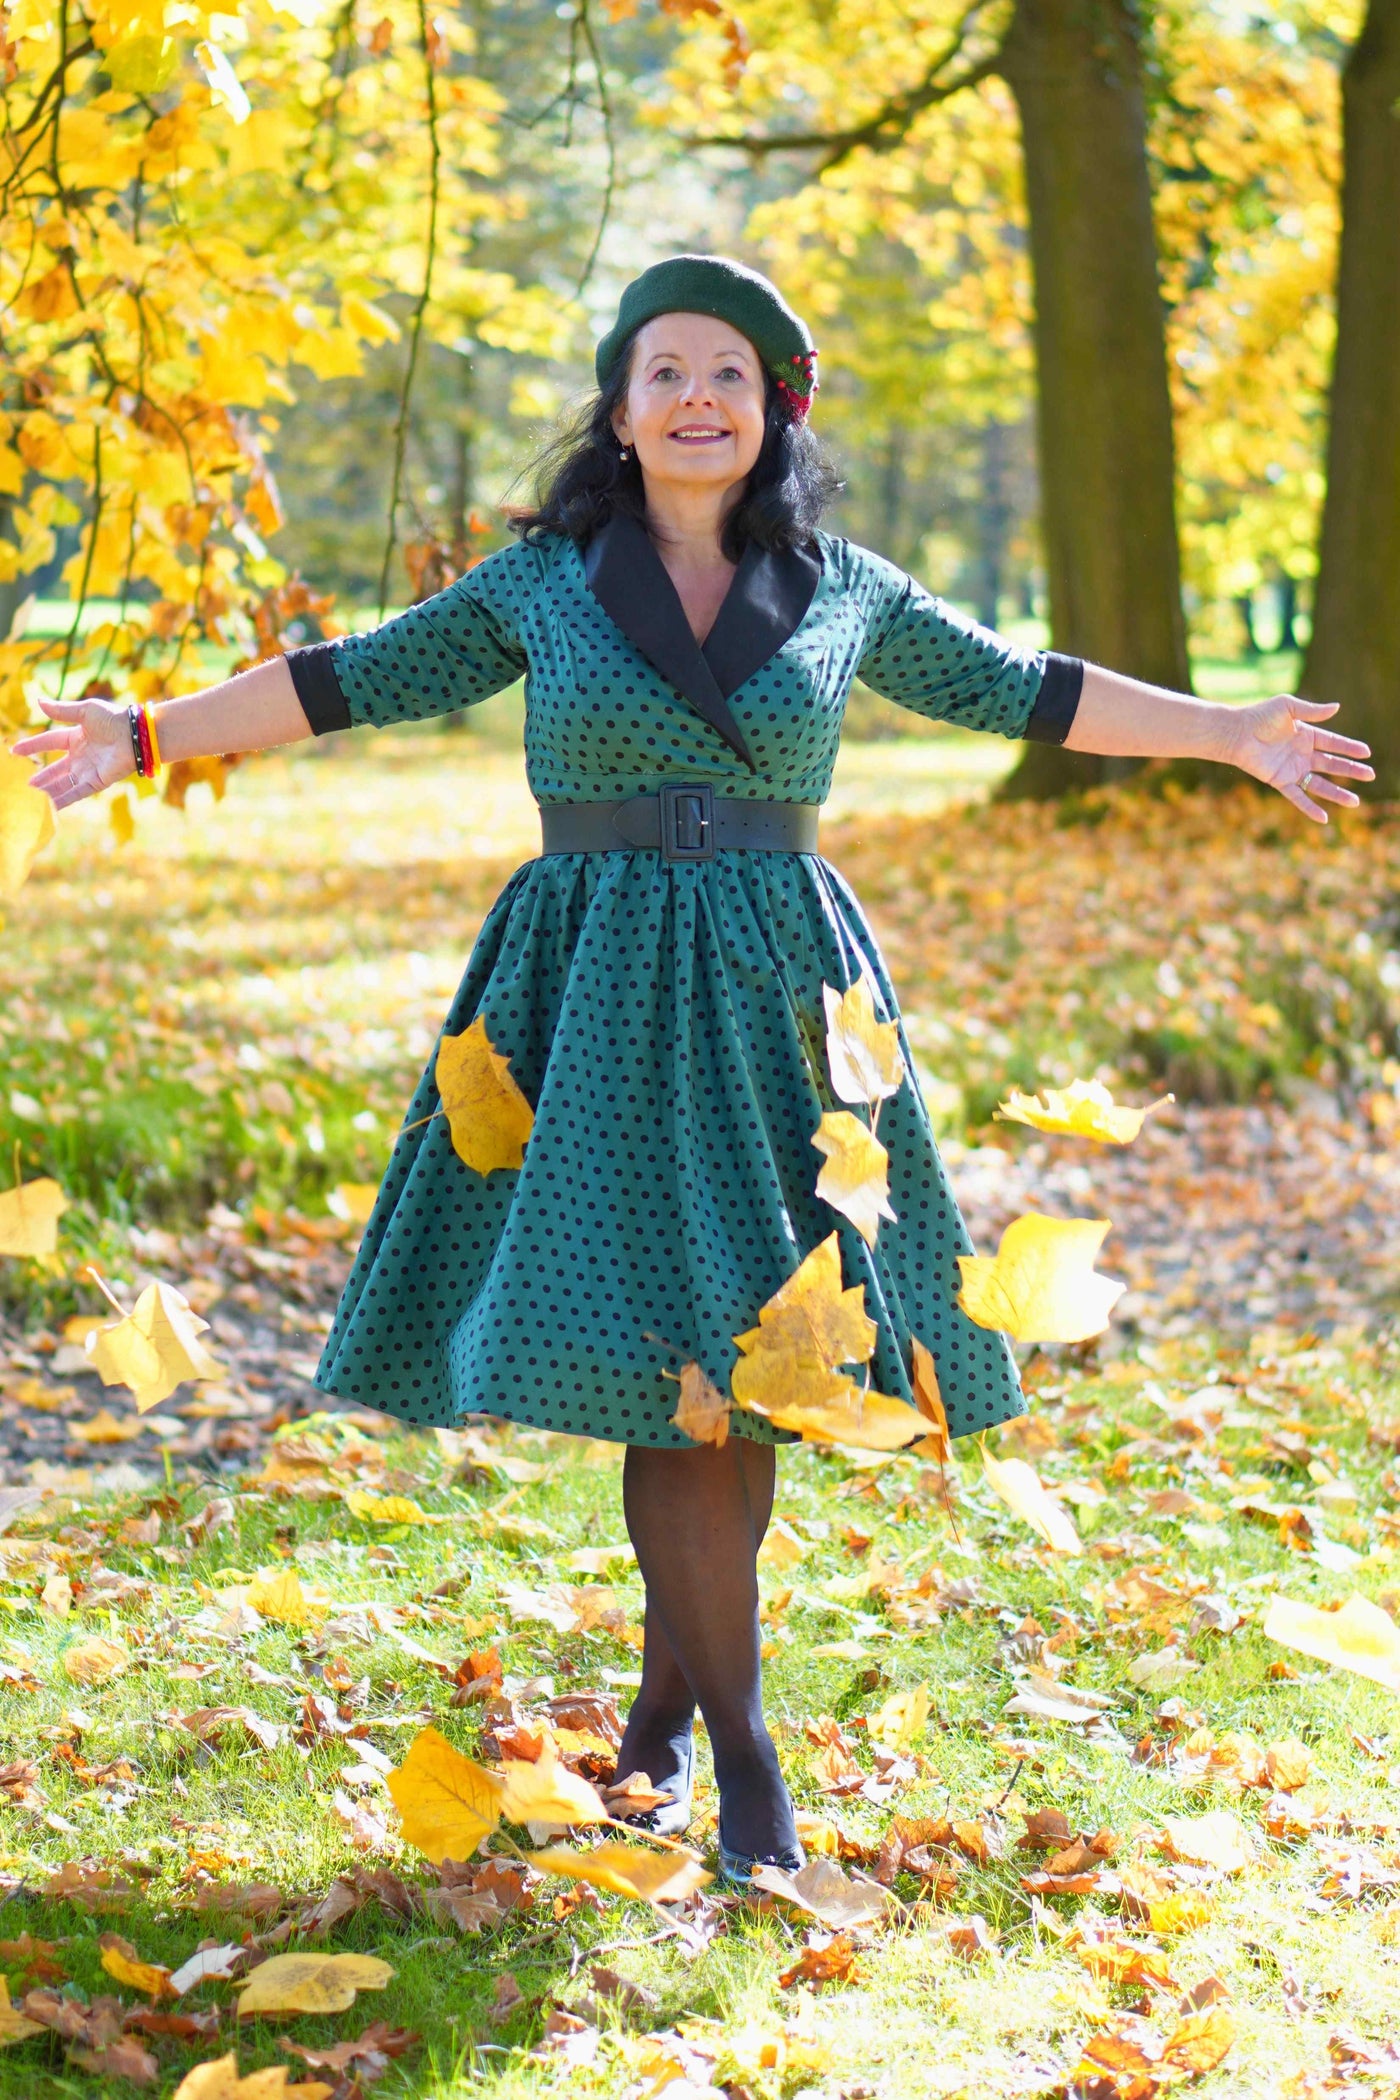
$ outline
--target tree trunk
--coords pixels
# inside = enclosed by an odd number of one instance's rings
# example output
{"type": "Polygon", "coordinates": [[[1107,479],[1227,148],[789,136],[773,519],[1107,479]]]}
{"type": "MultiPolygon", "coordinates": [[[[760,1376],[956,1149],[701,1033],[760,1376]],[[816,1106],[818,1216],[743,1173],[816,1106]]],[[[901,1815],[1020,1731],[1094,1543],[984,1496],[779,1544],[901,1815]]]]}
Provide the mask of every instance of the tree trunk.
{"type": "Polygon", "coordinates": [[[1366,23],[1344,69],[1342,228],[1337,285],[1337,343],[1332,380],[1326,495],[1311,637],[1300,684],[1305,696],[1344,703],[1337,727],[1372,743],[1379,794],[1400,793],[1400,354],[1400,0],[1370,0],[1366,23]]]}
{"type": "MultiPolygon", "coordinates": [[[[999,66],[1018,102],[1022,130],[1036,314],[1039,462],[1053,647],[1174,690],[1189,690],[1174,501],[1173,437],[1138,46],[1133,16],[1125,0],[1019,0],[999,66]]],[[[1028,744],[1004,792],[1047,797],[1132,770],[1130,763],[1028,744]]]]}

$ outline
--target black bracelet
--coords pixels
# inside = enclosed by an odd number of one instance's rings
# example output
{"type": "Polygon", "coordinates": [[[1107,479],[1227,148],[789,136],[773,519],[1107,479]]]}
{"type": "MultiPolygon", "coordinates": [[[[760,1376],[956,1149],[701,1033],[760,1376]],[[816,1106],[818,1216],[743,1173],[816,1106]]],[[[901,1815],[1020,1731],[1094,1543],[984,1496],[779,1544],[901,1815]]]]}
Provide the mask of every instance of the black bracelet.
{"type": "Polygon", "coordinates": [[[139,724],[139,708],[134,704],[130,704],[127,709],[129,730],[132,744],[135,770],[139,777],[145,777],[144,773],[139,724]]]}

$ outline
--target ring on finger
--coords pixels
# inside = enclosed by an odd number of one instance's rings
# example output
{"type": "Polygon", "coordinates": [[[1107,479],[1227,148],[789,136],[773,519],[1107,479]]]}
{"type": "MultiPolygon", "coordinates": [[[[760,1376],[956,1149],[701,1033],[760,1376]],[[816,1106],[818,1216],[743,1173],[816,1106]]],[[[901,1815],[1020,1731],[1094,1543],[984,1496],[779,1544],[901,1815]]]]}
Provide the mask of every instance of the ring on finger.
{"type": "Polygon", "coordinates": [[[1299,783],[1301,790],[1306,793],[1311,790],[1315,776],[1314,772],[1310,770],[1303,775],[1299,783]]]}

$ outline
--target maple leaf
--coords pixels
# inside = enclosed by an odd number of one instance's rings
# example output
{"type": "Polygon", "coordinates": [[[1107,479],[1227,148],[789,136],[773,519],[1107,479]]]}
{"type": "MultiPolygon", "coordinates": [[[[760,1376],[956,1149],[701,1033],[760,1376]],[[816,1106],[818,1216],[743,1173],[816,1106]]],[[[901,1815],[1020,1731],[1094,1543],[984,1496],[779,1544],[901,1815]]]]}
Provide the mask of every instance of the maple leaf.
{"type": "Polygon", "coordinates": [[[427,1727],[415,1737],[401,1765],[388,1775],[386,1784],[402,1821],[404,1839],[438,1865],[444,1858],[466,1859],[502,1818],[503,1783],[499,1777],[462,1755],[435,1728],[427,1727]]]}
{"type": "Polygon", "coordinates": [[[894,1899],[885,1888],[872,1882],[855,1882],[829,1856],[817,1856],[794,1874],[774,1865],[756,1865],[751,1876],[754,1885],[778,1895],[817,1918],[820,1923],[840,1932],[869,1924],[884,1916],[894,1899]]]}
{"type": "Polygon", "coordinates": [[[142,1291],[131,1313],[88,1334],[84,1351],[105,1384],[124,1384],[134,1392],[138,1412],[147,1412],[171,1394],[184,1380],[215,1377],[223,1368],[197,1338],[209,1325],[193,1311],[181,1293],[165,1283],[155,1282],[142,1291]]]}
{"type": "Polygon", "coordinates": [[[169,1969],[163,1965],[142,1961],[130,1942],[113,1933],[105,1933],[98,1939],[102,1968],[118,1982],[156,1999],[164,1995],[175,1995],[169,1969]]]}
{"type": "Polygon", "coordinates": [[[56,826],[54,807],[49,795],[28,785],[33,768],[27,759],[0,752],[0,896],[15,896],[26,880],[36,857],[55,836],[56,826]]]}
{"type": "Polygon", "coordinates": [[[867,1721],[867,1733],[870,1739],[895,1752],[907,1752],[924,1731],[930,1708],[929,1688],[925,1681],[913,1688],[892,1694],[867,1721]]]}
{"type": "Polygon", "coordinates": [[[870,1247],[875,1245],[880,1219],[896,1219],[888,1198],[888,1153],[869,1128],[849,1111],[825,1112],[810,1142],[827,1157],[816,1184],[816,1195],[850,1219],[870,1247]]]}
{"type": "Polygon", "coordinates": [[[348,1510],[362,1520],[387,1525],[430,1525],[448,1522],[449,1518],[428,1513],[410,1498],[402,1495],[377,1497],[363,1490],[354,1489],[346,1492],[343,1499],[348,1510]]]}
{"type": "MultiPolygon", "coordinates": [[[[686,1362],[679,1373],[680,1395],[671,1422],[684,1434],[699,1444],[723,1445],[729,1434],[731,1404],[706,1376],[697,1362],[686,1362]]],[[[570,1559],[570,1567],[576,1565],[577,1555],[570,1559]]]]}
{"type": "Polygon", "coordinates": [[[297,1570],[290,1568],[270,1576],[260,1577],[249,1586],[244,1601],[264,1618],[280,1623],[297,1626],[309,1624],[312,1616],[312,1604],[304,1592],[297,1570]]]}
{"type": "Polygon", "coordinates": [[[171,2100],[329,2100],[334,2089],[319,2081],[292,2084],[287,2068],[279,2064],[239,2076],[236,2055],[231,2054],[196,2066],[186,2074],[171,2100]]]}
{"type": "Polygon", "coordinates": [[[1262,1628],[1267,1638],[1328,1664],[1367,1677],[1400,1694],[1400,1626],[1380,1607],[1356,1592],[1336,1612],[1326,1611],[1277,1594],[1272,1598],[1262,1628]]]}
{"type": "Polygon", "coordinates": [[[1165,2040],[1162,2053],[1163,2063],[1197,2077],[1215,2069],[1233,2047],[1236,2036],[1235,2020],[1225,2006],[1216,2005],[1204,2012],[1191,2015],[1181,2021],[1165,2040]]]}
{"type": "Polygon", "coordinates": [[[608,1892],[657,1904],[680,1902],[713,1879],[693,1854],[669,1849],[663,1852],[645,1852],[620,1842],[607,1841],[586,1852],[558,1845],[528,1854],[529,1863],[543,1871],[583,1881],[608,1892]]]}
{"type": "Polygon", "coordinates": [[[66,1647],[61,1656],[63,1671],[74,1682],[87,1685],[105,1682],[129,1668],[131,1659],[129,1649],[121,1641],[98,1636],[91,1636],[66,1647]]]}
{"type": "Polygon", "coordinates": [[[564,1828],[606,1820],[608,1813],[600,1795],[588,1782],[559,1762],[552,1744],[548,1742],[537,1760],[506,1760],[501,1771],[501,1816],[509,1822],[550,1825],[564,1828]]]}
{"type": "MultiPolygon", "coordinates": [[[[41,1177],[0,1193],[0,1255],[18,1258],[47,1259],[57,1251],[57,1220],[70,1207],[59,1182],[47,1177],[41,1177]]],[[[35,796],[45,801],[47,796],[35,796]]]]}
{"type": "Polygon", "coordinates": [[[799,1983],[821,1984],[829,1982],[857,1983],[863,1980],[854,1945],[847,1933],[836,1933],[820,1945],[805,1948],[797,1961],[779,1974],[778,1981],[781,1988],[790,1988],[799,1983]]]}
{"type": "Polygon", "coordinates": [[[1017,1121],[1048,1133],[1083,1136],[1105,1144],[1128,1145],[1138,1136],[1145,1118],[1176,1099],[1169,1093],[1140,1110],[1116,1105],[1108,1088],[1098,1080],[1074,1080],[1064,1089],[1045,1089],[1043,1099],[1014,1088],[994,1112],[997,1119],[1017,1121]]]}
{"type": "Polygon", "coordinates": [[[827,1023],[826,1051],[833,1089],[839,1099],[850,1104],[865,1103],[871,1107],[898,1092],[905,1075],[897,1022],[881,1022],[876,1018],[870,982],[863,976],[843,994],[824,984],[823,997],[827,1023]]]}
{"type": "Polygon", "coordinates": [[[7,1979],[0,1974],[0,2048],[25,2040],[44,2031],[44,2023],[32,2019],[12,2007],[7,1979]]]}
{"type": "Polygon", "coordinates": [[[760,1310],[758,1327],[734,1338],[742,1355],[730,1379],[735,1403],[811,1440],[888,1450],[905,1445],[924,1430],[923,1418],[903,1401],[859,1387],[837,1369],[838,1364],[866,1361],[875,1349],[876,1329],[864,1311],[864,1286],[842,1289],[838,1238],[834,1232],[818,1246],[760,1310]]]}
{"type": "Polygon", "coordinates": [[[353,2004],[358,1990],[383,1990],[396,1974],[391,1966],[378,1958],[360,1953],[299,1953],[274,1956],[257,1966],[241,1988],[237,1999],[240,2019],[250,2014],[291,2012],[328,2013],[343,2011],[353,2004]]]}
{"type": "Polygon", "coordinates": [[[978,1325],[1003,1331],[1022,1342],[1078,1342],[1104,1331],[1112,1308],[1127,1286],[1094,1272],[1093,1262],[1110,1228],[1108,1221],[1052,1218],[1032,1212],[1013,1220],[1003,1231],[996,1256],[958,1256],[963,1281],[957,1304],[978,1325]]]}
{"type": "Polygon", "coordinates": [[[510,1073],[508,1059],[495,1050],[488,1038],[484,1018],[479,1016],[460,1036],[442,1036],[433,1072],[443,1108],[448,1118],[453,1148],[463,1163],[483,1177],[498,1169],[517,1169],[523,1164],[523,1149],[533,1127],[533,1110],[510,1073]]]}
{"type": "Polygon", "coordinates": [[[1030,1463],[1017,1459],[997,1460],[984,1449],[982,1455],[987,1482],[997,1496],[1012,1512],[1039,1534],[1053,1551],[1073,1555],[1082,1553],[1082,1544],[1072,1520],[1057,1499],[1048,1492],[1030,1463]]]}

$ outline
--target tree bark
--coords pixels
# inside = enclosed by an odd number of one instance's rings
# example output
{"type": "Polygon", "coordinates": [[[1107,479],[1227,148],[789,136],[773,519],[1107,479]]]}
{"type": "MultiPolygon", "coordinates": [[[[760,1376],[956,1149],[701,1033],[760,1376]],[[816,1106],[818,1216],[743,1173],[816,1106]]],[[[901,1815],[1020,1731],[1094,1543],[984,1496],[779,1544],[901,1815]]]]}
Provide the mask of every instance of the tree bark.
{"type": "Polygon", "coordinates": [[[1337,340],[1332,380],[1327,482],[1312,630],[1300,686],[1305,696],[1344,703],[1339,728],[1372,743],[1379,794],[1400,795],[1400,366],[1400,27],[1400,0],[1370,0],[1366,22],[1344,69],[1342,227],[1337,284],[1337,340]]]}
{"type": "MultiPolygon", "coordinates": [[[[1172,422],[1149,171],[1139,45],[1132,12],[1123,0],[1019,0],[999,67],[1016,97],[1022,129],[1035,300],[1039,460],[1053,647],[1174,690],[1189,690],[1190,678],[1180,591],[1172,422]]],[[[1046,797],[1119,775],[1131,765],[1029,744],[1003,792],[1046,797]]],[[[1393,10],[1400,0],[1372,0],[1393,10]]]]}

